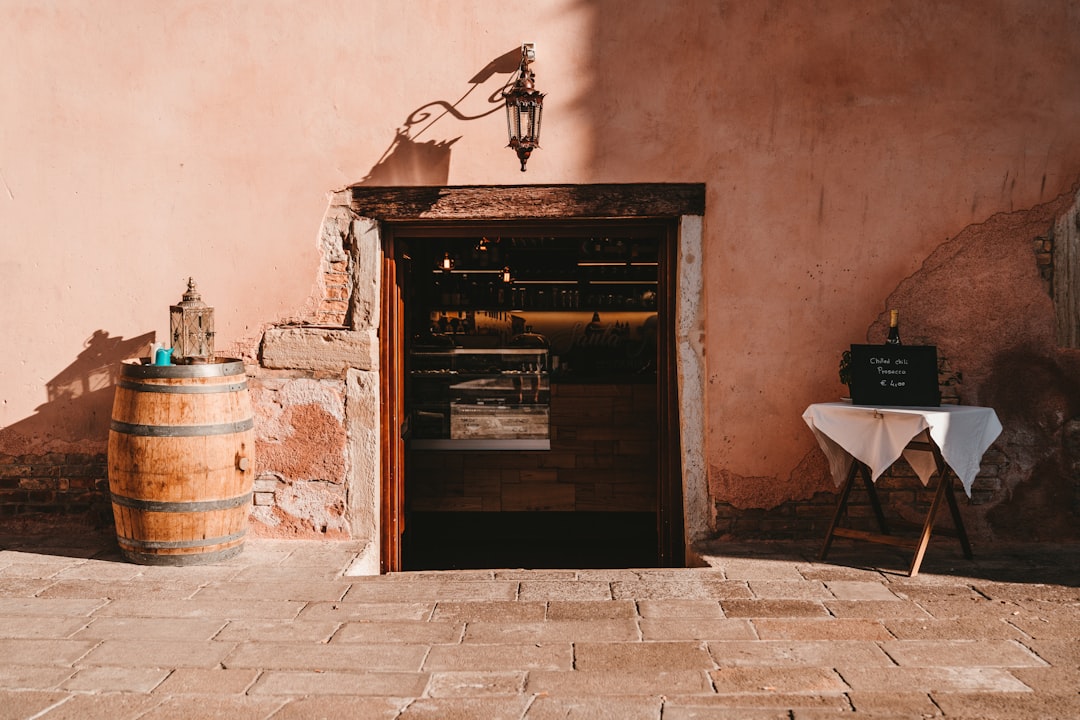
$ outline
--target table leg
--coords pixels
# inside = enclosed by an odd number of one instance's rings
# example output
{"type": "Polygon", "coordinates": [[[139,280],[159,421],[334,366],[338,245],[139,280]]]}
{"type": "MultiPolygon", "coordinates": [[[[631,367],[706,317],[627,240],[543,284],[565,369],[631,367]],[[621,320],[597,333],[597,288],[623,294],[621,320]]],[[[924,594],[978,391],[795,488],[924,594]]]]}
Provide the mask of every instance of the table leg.
{"type": "MultiPolygon", "coordinates": [[[[949,468],[936,444],[929,440],[910,440],[906,448],[933,453],[938,481],[929,509],[922,524],[920,535],[914,539],[909,536],[895,536],[890,534],[876,489],[866,465],[854,458],[843,484],[842,490],[819,557],[820,562],[825,560],[836,536],[905,548],[914,551],[908,575],[913,577],[918,574],[927,549],[943,499],[948,503],[957,537],[960,541],[966,559],[972,559],[973,555],[960,512],[953,485],[954,474],[949,468]],[[847,507],[857,474],[861,474],[881,532],[876,533],[845,527],[840,524],[847,507]]],[[[942,529],[942,534],[953,534],[942,529]]]]}
{"type": "Polygon", "coordinates": [[[857,473],[859,473],[862,465],[858,460],[853,459],[851,467],[844,482],[834,515],[827,532],[824,544],[819,555],[819,561],[824,561],[828,553],[832,543],[835,531],[844,513],[850,493],[854,484],[857,473]]]}
{"type": "Polygon", "coordinates": [[[953,485],[952,478],[942,480],[947,483],[946,492],[946,499],[948,502],[954,526],[956,532],[965,558],[969,560],[973,559],[973,553],[960,512],[953,485]]]}
{"type": "Polygon", "coordinates": [[[860,467],[860,472],[880,529],[882,533],[888,535],[889,531],[888,527],[876,489],[871,477],[869,468],[864,463],[858,463],[860,467]]]}
{"type": "Polygon", "coordinates": [[[909,572],[910,577],[916,576],[923,560],[932,532],[936,516],[943,498],[946,494],[951,482],[947,469],[940,473],[939,485],[935,492],[919,538],[916,545],[916,551],[909,572]]]}

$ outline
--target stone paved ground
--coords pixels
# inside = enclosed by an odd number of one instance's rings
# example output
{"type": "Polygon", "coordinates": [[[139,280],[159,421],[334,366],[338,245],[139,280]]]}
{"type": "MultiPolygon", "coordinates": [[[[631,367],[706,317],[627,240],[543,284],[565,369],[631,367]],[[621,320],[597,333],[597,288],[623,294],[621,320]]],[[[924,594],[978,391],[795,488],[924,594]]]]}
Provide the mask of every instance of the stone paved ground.
{"type": "Polygon", "coordinates": [[[0,718],[248,718],[523,719],[577,718],[625,720],[885,718],[1079,718],[1080,704],[1080,546],[976,547],[976,561],[964,561],[948,543],[933,542],[920,576],[904,577],[905,559],[892,549],[837,544],[829,563],[815,563],[816,544],[715,544],[705,552],[709,567],[678,570],[513,570],[405,573],[388,577],[350,577],[346,573],[358,550],[354,544],[249,540],[242,556],[218,565],[178,568],[137,566],[121,561],[108,537],[70,532],[47,535],[0,534],[0,718]]]}

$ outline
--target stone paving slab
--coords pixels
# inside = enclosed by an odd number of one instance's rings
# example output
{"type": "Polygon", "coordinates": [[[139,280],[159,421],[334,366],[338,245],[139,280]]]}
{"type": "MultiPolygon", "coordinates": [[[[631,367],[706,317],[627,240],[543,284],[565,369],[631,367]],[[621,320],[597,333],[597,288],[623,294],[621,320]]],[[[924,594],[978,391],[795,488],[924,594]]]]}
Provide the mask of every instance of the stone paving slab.
{"type": "Polygon", "coordinates": [[[794,693],[825,694],[843,693],[850,688],[832,667],[725,667],[709,672],[716,693],[727,694],[794,693]]]}
{"type": "Polygon", "coordinates": [[[868,641],[828,640],[789,641],[785,640],[761,640],[750,642],[741,641],[725,642],[709,642],[709,649],[719,666],[792,666],[835,667],[855,665],[861,667],[888,667],[895,664],[877,643],[868,641]]]}
{"type": "Polygon", "coordinates": [[[220,633],[227,625],[227,621],[220,619],[190,618],[184,617],[170,618],[168,622],[163,622],[158,618],[105,616],[94,618],[77,630],[68,634],[73,639],[108,640],[171,640],[180,641],[203,640],[209,641],[220,633]]]}
{"type": "Polygon", "coordinates": [[[752,620],[758,638],[762,640],[837,640],[886,641],[895,637],[886,624],[878,620],[863,618],[853,618],[845,619],[829,617],[825,618],[765,618],[757,617],[752,620]]]}
{"type": "Polygon", "coordinates": [[[825,582],[825,586],[835,599],[844,600],[865,600],[896,601],[900,600],[895,591],[879,582],[858,580],[834,580],[825,582]]]}
{"type": "Polygon", "coordinates": [[[540,696],[530,705],[524,720],[564,720],[568,718],[587,718],[591,720],[660,720],[663,701],[660,697],[652,696],[606,698],[586,697],[540,696]]]}
{"type": "Polygon", "coordinates": [[[1068,612],[1068,616],[1062,617],[1044,617],[1038,614],[1030,613],[1016,613],[1007,618],[1007,624],[1016,628],[1028,636],[1037,639],[1058,639],[1063,637],[1080,638],[1080,605],[1072,607],[1068,612]]]}
{"type": "Polygon", "coordinates": [[[638,615],[637,607],[639,603],[632,600],[618,600],[603,602],[588,602],[565,600],[552,600],[547,603],[546,619],[550,621],[580,620],[591,621],[626,619],[635,619],[638,615]]]}
{"type": "Polygon", "coordinates": [[[1080,666],[1080,638],[1074,637],[1070,638],[1043,640],[1045,639],[1036,639],[1029,641],[1025,641],[1025,645],[1031,649],[1036,655],[1049,664],[1061,667],[1075,667],[1080,666]]]}
{"type": "Polygon", "coordinates": [[[809,617],[814,618],[831,617],[829,610],[822,602],[815,600],[785,599],[757,599],[755,600],[723,600],[721,604],[725,616],[731,618],[739,617],[748,618],[792,618],[809,617]]]}
{"type": "Polygon", "coordinates": [[[570,670],[574,664],[574,646],[569,642],[547,644],[519,642],[510,644],[438,645],[431,647],[423,663],[423,669],[427,671],[472,669],[477,670],[504,670],[510,668],[525,670],[570,670]]]}
{"type": "Polygon", "coordinates": [[[258,668],[270,670],[330,670],[353,671],[419,671],[430,647],[422,645],[337,643],[333,645],[318,643],[246,642],[232,648],[231,644],[226,646],[231,650],[221,663],[224,668],[258,668]]]}
{"type": "Polygon", "coordinates": [[[985,618],[978,617],[969,619],[963,618],[942,620],[934,619],[890,619],[883,622],[883,626],[896,638],[902,640],[953,640],[976,639],[1021,639],[1030,635],[1014,625],[999,618],[985,618]]]}
{"type": "Polygon", "coordinates": [[[519,582],[517,598],[523,601],[545,601],[553,599],[562,601],[571,600],[604,601],[613,599],[611,583],[599,581],[557,580],[548,580],[534,581],[524,580],[519,582]]]}
{"type": "MultiPolygon", "coordinates": [[[[831,713],[851,711],[851,705],[846,695],[838,692],[826,693],[782,693],[763,690],[763,691],[729,694],[702,695],[689,697],[669,697],[665,703],[664,720],[669,716],[689,718],[724,718],[755,717],[767,710],[780,710],[785,714],[781,717],[803,717],[798,713],[802,710],[827,710],[831,713]]],[[[840,718],[849,718],[846,713],[840,718]]],[[[764,717],[775,717],[765,713],[764,717]]]]}
{"type": "Polygon", "coordinates": [[[229,620],[226,625],[213,635],[213,639],[218,642],[234,641],[307,642],[327,642],[336,635],[341,627],[340,623],[331,621],[293,620],[285,623],[273,620],[255,619],[229,620]]]}
{"type": "Polygon", "coordinates": [[[208,600],[177,600],[169,601],[157,599],[139,600],[125,598],[109,602],[96,611],[96,617],[134,617],[168,619],[179,618],[211,618],[224,620],[246,618],[285,620],[293,620],[306,605],[301,601],[269,601],[228,599],[208,600]]]}
{"type": "Polygon", "coordinates": [[[1075,691],[1070,693],[1037,695],[1033,693],[935,693],[932,698],[946,717],[973,718],[1011,718],[1015,720],[1030,720],[1050,718],[1058,718],[1063,719],[1080,717],[1080,696],[1075,691]]]}
{"type": "MultiPolygon", "coordinates": [[[[195,718],[202,720],[260,720],[271,715],[284,705],[284,701],[278,698],[246,697],[217,697],[171,696],[158,701],[148,713],[134,716],[142,720],[191,720],[195,718]]],[[[97,715],[102,711],[91,702],[88,714],[83,714],[81,718],[92,717],[118,717],[114,715],[97,715]]],[[[53,720],[50,713],[43,717],[53,720]]],[[[73,718],[81,717],[75,714],[73,718]]]]}
{"type": "MultiPolygon", "coordinates": [[[[0,689],[0,718],[9,719],[38,717],[50,708],[69,700],[72,696],[63,692],[54,692],[14,690],[8,690],[0,689]]],[[[136,700],[142,696],[135,696],[136,700]]]]}
{"type": "Polygon", "coordinates": [[[754,598],[765,600],[823,600],[832,599],[837,596],[829,590],[824,583],[818,581],[770,580],[751,580],[747,584],[754,598]]]}
{"type": "Polygon", "coordinates": [[[259,669],[189,668],[177,668],[170,673],[166,679],[152,691],[160,695],[241,695],[246,693],[263,673],[259,669]]]}
{"type": "Polygon", "coordinates": [[[107,600],[97,599],[90,600],[80,599],[52,599],[31,597],[33,598],[0,598],[0,617],[5,619],[34,617],[39,616],[49,616],[69,618],[76,617],[88,617],[93,613],[102,609],[108,605],[107,600]]]}
{"type": "Polygon", "coordinates": [[[897,618],[927,618],[932,616],[922,607],[917,603],[874,600],[835,600],[823,602],[826,609],[832,616],[843,618],[869,618],[874,619],[897,618]]]}
{"type": "Polygon", "coordinates": [[[432,697],[464,697],[480,695],[507,695],[514,696],[523,694],[528,673],[524,671],[447,671],[432,673],[425,692],[432,697]]]}
{"type": "Polygon", "coordinates": [[[88,667],[79,671],[71,678],[61,683],[60,687],[66,690],[93,692],[120,692],[149,693],[164,681],[171,671],[157,667],[102,666],[100,667],[88,667]]]}
{"type": "Polygon", "coordinates": [[[701,556],[711,567],[688,569],[491,570],[405,573],[382,577],[349,576],[363,543],[249,540],[242,554],[228,562],[192,567],[143,567],[122,561],[110,540],[91,533],[61,537],[6,536],[0,535],[0,719],[309,718],[508,718],[522,720],[573,717],[625,720],[887,718],[937,717],[1000,720],[1080,717],[1080,572],[1080,546],[981,549],[975,561],[964,560],[956,547],[932,545],[919,577],[908,578],[899,552],[866,558],[841,542],[830,563],[816,563],[817,543],[714,544],[701,556]]]}
{"type": "Polygon", "coordinates": [[[942,666],[955,667],[1038,667],[1047,664],[1020,643],[1006,640],[946,640],[899,640],[880,643],[881,649],[889,655],[895,663],[901,666],[936,667],[942,666]]]}
{"type": "Polygon", "coordinates": [[[0,688],[11,690],[53,690],[59,688],[63,682],[67,680],[78,671],[70,666],[18,665],[5,663],[0,669],[0,688]]]}
{"type": "Polygon", "coordinates": [[[475,720],[482,717],[488,720],[521,720],[530,704],[531,698],[519,697],[493,699],[483,698],[420,698],[415,700],[402,710],[395,720],[475,720]]]}
{"type": "Polygon", "coordinates": [[[259,696],[270,695],[292,697],[328,694],[358,696],[384,696],[398,694],[408,696],[418,696],[424,693],[429,681],[429,674],[416,672],[371,672],[295,670],[291,671],[271,671],[262,673],[257,681],[248,691],[248,695],[259,696]]]}
{"type": "Polygon", "coordinates": [[[636,695],[667,696],[678,694],[712,694],[712,684],[705,670],[647,670],[625,669],[615,672],[576,669],[572,671],[552,672],[542,671],[528,672],[526,692],[537,695],[604,696],[636,695]]]}
{"type": "Polygon", "coordinates": [[[541,643],[604,641],[636,642],[642,638],[636,621],[629,619],[613,620],[552,620],[530,623],[501,623],[477,622],[469,623],[462,640],[466,643],[498,644],[530,642],[541,643]]]}
{"type": "Polygon", "coordinates": [[[232,643],[207,641],[163,640],[124,640],[106,640],[98,644],[81,658],[80,665],[86,666],[151,667],[159,668],[192,667],[218,667],[236,646],[232,643]]]}
{"type": "Polygon", "coordinates": [[[92,641],[57,639],[32,639],[16,638],[14,639],[0,639],[0,656],[5,664],[18,665],[53,665],[70,666],[83,658],[94,649],[97,643],[92,641]]]}
{"type": "Polygon", "coordinates": [[[641,639],[648,641],[681,640],[755,640],[758,636],[753,625],[749,619],[729,619],[693,618],[686,619],[643,619],[639,622],[641,639]]]}
{"type": "Polygon", "coordinates": [[[654,670],[711,669],[716,666],[705,642],[652,641],[648,642],[597,643],[589,642],[575,642],[574,669],[615,671],[634,670],[654,670]]]}
{"type": "Polygon", "coordinates": [[[637,603],[637,612],[643,618],[654,619],[719,618],[724,617],[724,613],[719,603],[713,600],[693,600],[669,599],[664,601],[650,600],[642,600],[637,603]]]}
{"type": "Polygon", "coordinates": [[[201,583],[192,581],[180,582],[158,579],[137,578],[123,581],[115,580],[57,579],[35,596],[43,598],[75,598],[132,599],[138,602],[151,599],[169,601],[190,599],[201,590],[201,583]]]}
{"type": "Polygon", "coordinates": [[[271,720],[312,720],[313,718],[371,720],[396,720],[401,712],[412,700],[411,698],[339,696],[323,696],[300,697],[290,701],[270,716],[271,720]]]}
{"type": "Polygon", "coordinates": [[[1080,693],[1080,664],[1074,660],[1057,667],[1011,668],[1010,673],[1037,693],[1048,692],[1054,694],[1061,694],[1080,693]]]}
{"type": "MultiPolygon", "coordinates": [[[[50,707],[47,712],[39,715],[50,720],[84,720],[88,718],[106,718],[118,720],[135,720],[139,718],[158,718],[166,716],[159,714],[146,715],[161,705],[163,699],[150,695],[126,692],[110,692],[89,694],[69,694],[50,707]]],[[[22,718],[37,716],[11,715],[22,718]]]]}
{"type": "Polygon", "coordinates": [[[874,692],[852,691],[848,695],[854,711],[859,714],[892,715],[898,719],[905,718],[912,718],[935,717],[940,715],[940,711],[927,692],[874,692]]]}
{"type": "Polygon", "coordinates": [[[976,617],[1006,619],[1022,611],[1021,607],[1002,601],[993,601],[980,598],[969,599],[921,599],[906,603],[907,606],[921,608],[927,616],[943,620],[972,618],[976,617]]]}
{"type": "Polygon", "coordinates": [[[640,580],[611,582],[611,591],[614,599],[731,599],[737,598],[748,599],[753,596],[746,581],[737,581],[706,579],[701,579],[690,576],[686,579],[640,580]]]}
{"type": "MultiPolygon", "coordinates": [[[[431,618],[436,606],[436,602],[415,602],[404,601],[396,603],[390,602],[352,603],[309,602],[302,607],[296,619],[307,621],[332,621],[337,622],[360,621],[391,621],[424,620],[431,618]]],[[[543,614],[541,605],[541,618],[543,614]]]]}
{"type": "Polygon", "coordinates": [[[22,615],[6,616],[0,616],[0,638],[69,638],[75,635],[94,621],[90,617],[78,616],[73,617],[52,615],[48,616],[35,616],[31,618],[22,615]]]}
{"type": "MultiPolygon", "coordinates": [[[[408,643],[425,645],[440,644],[455,644],[461,642],[465,629],[465,624],[461,622],[445,622],[410,620],[403,621],[379,621],[351,622],[340,626],[333,632],[332,643],[408,643]]],[[[253,634],[249,639],[257,639],[257,635],[253,634]]],[[[475,625],[470,625],[471,630],[475,625]]]]}
{"type": "Polygon", "coordinates": [[[276,582],[240,582],[233,580],[222,583],[213,583],[198,589],[192,597],[197,600],[216,599],[288,600],[295,601],[340,601],[351,587],[349,583],[305,580],[284,581],[280,579],[276,582]]]}
{"type": "Polygon", "coordinates": [[[853,691],[874,692],[909,692],[914,688],[928,692],[971,692],[1004,693],[1031,692],[1029,688],[1006,669],[989,667],[947,666],[931,667],[908,667],[886,666],[874,668],[851,666],[838,668],[841,675],[853,691]]]}
{"type": "Polygon", "coordinates": [[[544,620],[549,606],[543,602],[520,602],[512,601],[476,602],[438,602],[431,615],[432,621],[509,622],[528,622],[544,620]]]}
{"type": "Polygon", "coordinates": [[[405,596],[413,600],[427,600],[442,601],[446,600],[473,601],[500,600],[508,601],[517,599],[518,583],[496,581],[488,582],[444,581],[433,580],[412,582],[407,579],[400,582],[357,582],[353,583],[344,599],[348,602],[392,602],[405,596]]]}
{"type": "Polygon", "coordinates": [[[27,598],[39,596],[45,590],[55,583],[54,579],[50,580],[17,576],[13,577],[0,577],[0,597],[15,598],[27,598]]]}

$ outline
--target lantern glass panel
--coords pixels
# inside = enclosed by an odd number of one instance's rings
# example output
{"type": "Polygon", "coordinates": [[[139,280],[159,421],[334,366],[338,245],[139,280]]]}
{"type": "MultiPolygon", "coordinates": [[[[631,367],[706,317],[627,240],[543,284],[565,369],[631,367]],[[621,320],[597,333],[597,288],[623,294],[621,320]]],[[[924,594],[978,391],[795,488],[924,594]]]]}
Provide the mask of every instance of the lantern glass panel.
{"type": "Polygon", "coordinates": [[[537,115],[536,114],[537,108],[535,103],[530,102],[528,106],[528,140],[535,142],[537,137],[536,126],[537,115]]]}
{"type": "Polygon", "coordinates": [[[510,106],[511,128],[510,140],[518,139],[519,141],[522,137],[521,124],[521,107],[516,101],[510,106]]]}
{"type": "Polygon", "coordinates": [[[541,135],[542,105],[537,105],[535,108],[534,133],[532,137],[538,143],[541,135]]]}

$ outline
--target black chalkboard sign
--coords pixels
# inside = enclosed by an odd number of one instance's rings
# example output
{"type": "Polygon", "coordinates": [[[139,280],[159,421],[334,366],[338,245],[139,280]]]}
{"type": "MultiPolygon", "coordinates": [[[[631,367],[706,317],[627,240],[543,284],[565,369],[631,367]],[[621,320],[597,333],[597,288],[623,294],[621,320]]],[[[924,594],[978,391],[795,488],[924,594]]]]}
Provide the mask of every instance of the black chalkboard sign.
{"type": "Polygon", "coordinates": [[[924,406],[936,407],[940,405],[940,393],[938,385],[937,353],[935,346],[885,345],[851,345],[850,371],[851,375],[850,388],[853,404],[880,406],[924,406]]]}

